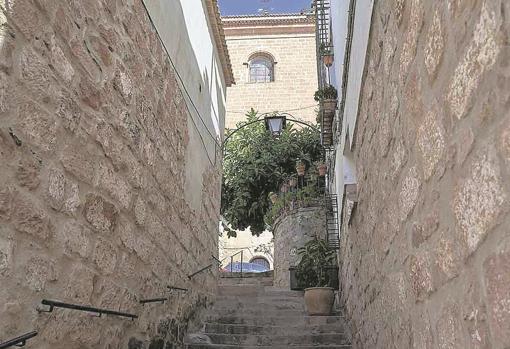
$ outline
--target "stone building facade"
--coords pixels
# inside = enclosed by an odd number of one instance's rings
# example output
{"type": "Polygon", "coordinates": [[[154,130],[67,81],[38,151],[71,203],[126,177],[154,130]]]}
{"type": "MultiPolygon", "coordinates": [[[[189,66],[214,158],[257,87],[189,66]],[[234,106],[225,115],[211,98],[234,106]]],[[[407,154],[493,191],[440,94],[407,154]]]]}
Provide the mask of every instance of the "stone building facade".
{"type": "Polygon", "coordinates": [[[234,128],[237,123],[244,120],[246,112],[253,108],[260,112],[287,111],[299,119],[314,123],[316,118],[316,102],[312,99],[317,88],[317,78],[315,29],[314,16],[305,14],[284,14],[280,15],[223,17],[227,45],[231,56],[232,66],[236,83],[228,89],[226,127],[234,128]],[[260,54],[268,58],[274,68],[273,81],[261,83],[250,82],[250,62],[260,54]]]}
{"type": "MultiPolygon", "coordinates": [[[[221,176],[218,162],[205,160],[206,149],[214,155],[216,148],[204,149],[193,123],[195,117],[176,73],[182,66],[173,66],[142,1],[66,1],[20,0],[0,3],[0,338],[0,342],[33,330],[40,333],[27,344],[35,348],[148,348],[173,348],[178,346],[189,323],[204,305],[215,297],[216,273],[206,272],[189,281],[187,275],[208,264],[217,252],[221,176]],[[112,316],[94,317],[87,313],[56,308],[50,313],[38,313],[42,298],[132,313],[140,316],[134,321],[112,316]],[[200,182],[187,183],[186,172],[202,163],[201,171],[194,173],[200,182]],[[168,302],[140,305],[139,299],[168,296],[168,302]],[[168,293],[167,285],[188,288],[187,292],[168,293]],[[188,190],[197,190],[199,205],[187,195],[188,190]]],[[[223,112],[225,89],[231,78],[221,39],[221,25],[215,1],[197,2],[194,13],[203,5],[202,19],[209,24],[204,30],[211,33],[210,46],[220,69],[218,84],[223,112]]],[[[190,44],[185,32],[174,32],[175,44],[190,44]]],[[[221,109],[216,118],[223,124],[221,109]]],[[[172,12],[173,17],[186,12],[172,12]]]]}
{"type": "MultiPolygon", "coordinates": [[[[342,155],[352,152],[357,181],[357,196],[344,208],[340,250],[342,295],[357,348],[507,348],[510,344],[510,184],[510,67],[509,63],[510,3],[502,0],[394,1],[387,0],[374,3],[366,61],[366,68],[360,93],[359,115],[343,115],[343,141],[337,151],[342,155]],[[354,128],[346,124],[354,118],[358,120],[354,128]]],[[[337,178],[337,186],[343,182],[337,178]]]]}

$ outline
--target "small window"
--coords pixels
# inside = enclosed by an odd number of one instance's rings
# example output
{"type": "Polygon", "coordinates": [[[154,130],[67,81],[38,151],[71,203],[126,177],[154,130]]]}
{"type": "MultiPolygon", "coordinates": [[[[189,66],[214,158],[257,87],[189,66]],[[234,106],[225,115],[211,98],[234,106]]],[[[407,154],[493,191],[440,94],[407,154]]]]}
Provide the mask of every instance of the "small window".
{"type": "Polygon", "coordinates": [[[255,55],[250,59],[249,64],[249,83],[265,83],[274,81],[274,61],[269,57],[265,55],[255,55]]]}

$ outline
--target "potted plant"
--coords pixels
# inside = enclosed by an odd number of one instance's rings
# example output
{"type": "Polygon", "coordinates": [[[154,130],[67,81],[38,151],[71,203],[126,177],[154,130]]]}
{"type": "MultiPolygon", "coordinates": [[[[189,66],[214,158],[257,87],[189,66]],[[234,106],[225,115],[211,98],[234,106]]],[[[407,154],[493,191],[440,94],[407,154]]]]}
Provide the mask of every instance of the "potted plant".
{"type": "Polygon", "coordinates": [[[297,279],[299,284],[305,288],[305,303],[306,309],[309,315],[331,315],[334,302],[334,288],[328,286],[330,283],[330,278],[326,268],[332,265],[335,260],[335,251],[330,249],[326,241],[317,237],[305,244],[304,247],[298,249],[298,253],[301,257],[300,261],[297,267],[297,279]]]}
{"type": "Polygon", "coordinates": [[[324,177],[327,171],[327,165],[323,162],[318,162],[317,165],[317,169],[320,177],[324,177]]]}
{"type": "Polygon", "coordinates": [[[276,202],[278,198],[278,195],[276,193],[272,192],[269,193],[269,197],[270,199],[272,204],[274,205],[276,202]]]}
{"type": "Polygon", "coordinates": [[[323,62],[324,63],[326,67],[331,67],[334,61],[334,56],[331,45],[326,45],[323,43],[322,42],[320,49],[321,54],[323,62]]]}
{"type": "Polygon", "coordinates": [[[305,170],[306,168],[304,162],[300,160],[299,159],[296,163],[296,169],[298,176],[304,176],[305,174],[305,170]]]}
{"type": "Polygon", "coordinates": [[[314,97],[315,101],[321,102],[323,109],[326,114],[334,114],[336,107],[337,100],[338,94],[336,89],[333,85],[328,85],[322,89],[316,90],[314,97]]]}

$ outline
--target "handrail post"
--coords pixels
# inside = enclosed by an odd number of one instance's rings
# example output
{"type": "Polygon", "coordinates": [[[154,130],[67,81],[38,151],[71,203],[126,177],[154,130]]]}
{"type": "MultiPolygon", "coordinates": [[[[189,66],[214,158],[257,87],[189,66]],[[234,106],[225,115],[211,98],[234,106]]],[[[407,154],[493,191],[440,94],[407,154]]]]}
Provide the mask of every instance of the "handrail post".
{"type": "Polygon", "coordinates": [[[231,256],[230,259],[231,259],[230,266],[230,271],[232,274],[233,270],[233,256],[231,256]]]}
{"type": "Polygon", "coordinates": [[[242,279],[243,271],[243,254],[244,250],[241,250],[241,267],[240,271],[241,273],[241,277],[242,279]]]}

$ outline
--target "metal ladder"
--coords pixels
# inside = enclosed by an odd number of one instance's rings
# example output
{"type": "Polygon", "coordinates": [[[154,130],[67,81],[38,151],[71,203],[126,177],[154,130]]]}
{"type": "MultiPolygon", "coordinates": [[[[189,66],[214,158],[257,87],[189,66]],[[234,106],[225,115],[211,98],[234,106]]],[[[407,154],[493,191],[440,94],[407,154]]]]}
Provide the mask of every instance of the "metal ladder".
{"type": "Polygon", "coordinates": [[[330,248],[337,250],[340,248],[339,230],[338,209],[338,200],[336,194],[325,194],[326,214],[326,239],[328,244],[330,248]]]}

